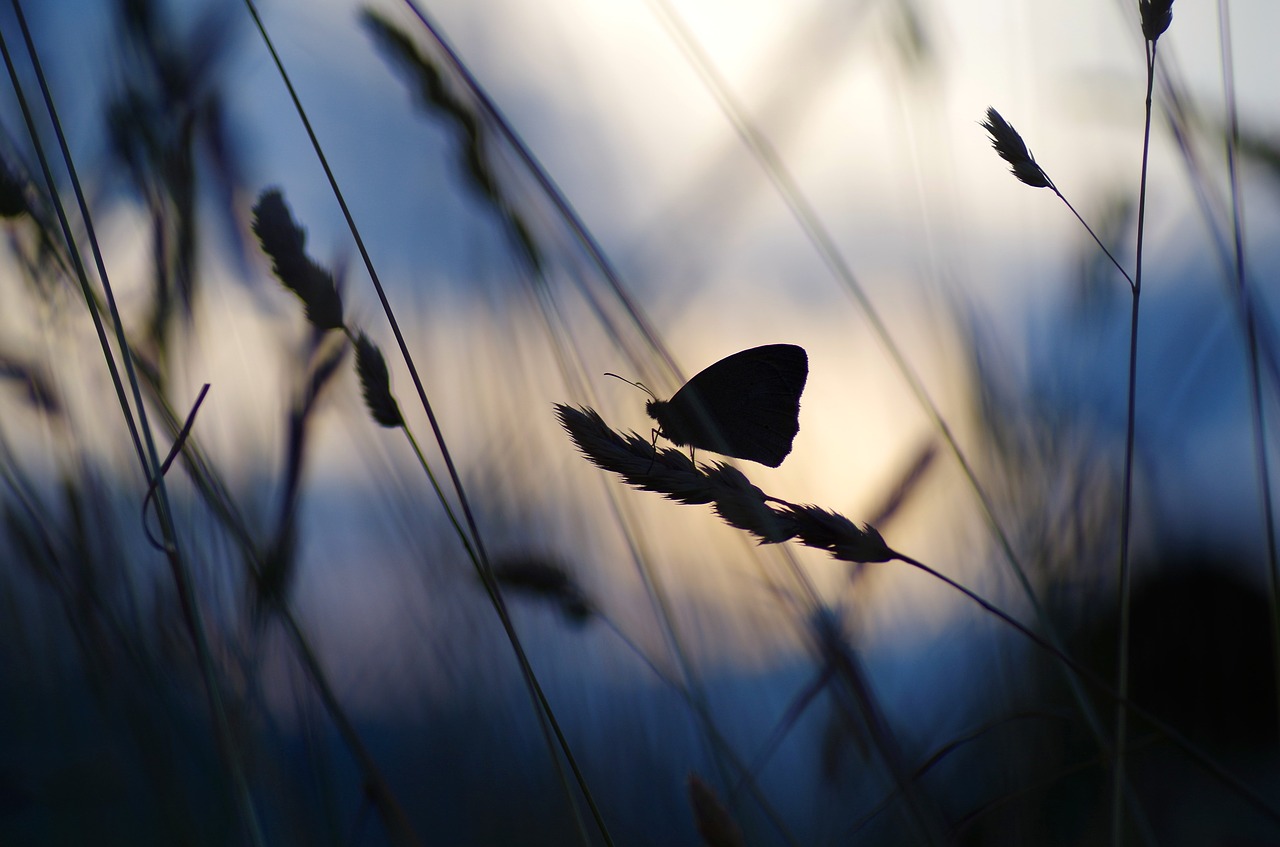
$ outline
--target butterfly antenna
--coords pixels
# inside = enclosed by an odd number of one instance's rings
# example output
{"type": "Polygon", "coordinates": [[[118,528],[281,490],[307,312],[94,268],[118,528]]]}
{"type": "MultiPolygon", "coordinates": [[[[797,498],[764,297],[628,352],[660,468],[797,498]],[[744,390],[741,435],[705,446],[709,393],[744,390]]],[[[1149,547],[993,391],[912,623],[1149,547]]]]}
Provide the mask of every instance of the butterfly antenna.
{"type": "Polygon", "coordinates": [[[605,372],[603,376],[613,377],[640,389],[646,393],[655,400],[657,400],[656,395],[646,386],[642,383],[632,381],[611,372],[605,372]]]}
{"type": "MultiPolygon", "coordinates": [[[[649,395],[654,401],[658,401],[656,395],[642,383],[632,381],[611,372],[605,372],[603,376],[613,377],[640,389],[649,395]]],[[[652,431],[652,437],[651,446],[652,452],[651,461],[649,467],[646,471],[646,476],[650,473],[657,456],[656,442],[660,432],[655,427],[652,431]]]]}

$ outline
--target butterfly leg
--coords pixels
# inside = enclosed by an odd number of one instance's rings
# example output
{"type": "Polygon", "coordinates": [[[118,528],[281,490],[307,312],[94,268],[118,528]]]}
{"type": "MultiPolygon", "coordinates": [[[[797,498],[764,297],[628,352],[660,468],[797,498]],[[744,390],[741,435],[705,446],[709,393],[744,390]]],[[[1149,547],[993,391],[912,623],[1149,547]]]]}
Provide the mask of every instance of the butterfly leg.
{"type": "Polygon", "coordinates": [[[645,473],[648,475],[651,471],[657,455],[656,441],[660,434],[659,429],[655,428],[651,430],[652,439],[651,442],[651,451],[652,449],[651,461],[649,466],[645,473]]]}

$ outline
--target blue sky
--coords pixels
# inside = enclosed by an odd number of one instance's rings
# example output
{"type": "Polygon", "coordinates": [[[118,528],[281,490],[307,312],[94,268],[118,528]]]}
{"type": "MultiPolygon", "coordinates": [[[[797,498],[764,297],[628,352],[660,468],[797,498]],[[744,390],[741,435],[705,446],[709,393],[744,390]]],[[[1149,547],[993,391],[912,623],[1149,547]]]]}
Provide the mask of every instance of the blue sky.
{"type": "MultiPolygon", "coordinates": [[[[932,53],[914,66],[899,48],[904,17],[899,3],[679,3],[672,6],[750,122],[776,153],[944,411],[967,423],[974,395],[965,333],[979,334],[1019,389],[1073,410],[1107,443],[1123,396],[1124,283],[1113,275],[1101,320],[1085,327],[1070,307],[1081,261],[1093,253],[1077,223],[1056,199],[1012,180],[978,125],[988,104],[998,106],[1078,208],[1091,219],[1136,188],[1141,126],[1142,46],[1131,9],[1108,0],[1067,4],[952,1],[915,4],[932,53]]],[[[812,360],[796,451],[783,469],[765,474],[779,494],[854,511],[867,508],[931,428],[856,306],[819,259],[810,241],[672,35],[657,2],[462,2],[423,4],[600,242],[688,375],[732,351],[775,340],[802,343],[812,360]]],[[[574,275],[592,276],[510,154],[498,153],[512,192],[546,226],[579,363],[586,388],[579,394],[557,370],[536,303],[511,280],[518,266],[493,215],[459,175],[456,136],[418,111],[357,22],[359,3],[264,2],[264,18],[306,105],[379,269],[441,395],[445,427],[472,459],[499,443],[531,443],[530,478],[575,460],[547,410],[553,401],[595,402],[620,429],[650,427],[634,391],[601,375],[621,371],[668,395],[677,384],[650,361],[630,361],[572,296],[574,275]]],[[[1208,503],[1187,501],[1212,524],[1252,499],[1236,333],[1186,170],[1160,121],[1153,142],[1146,373],[1155,452],[1191,456],[1187,463],[1166,463],[1165,491],[1213,491],[1208,503]]],[[[334,200],[259,38],[244,22],[228,71],[227,104],[247,164],[244,214],[259,188],[281,185],[321,262],[348,262],[351,312],[386,347],[390,340],[334,200]]],[[[221,399],[206,412],[207,437],[250,477],[261,465],[253,440],[268,440],[273,424],[245,413],[287,393],[271,363],[284,354],[280,333],[300,335],[295,305],[258,261],[246,284],[214,258],[210,320],[223,334],[199,335],[184,392],[211,378],[221,399]]],[[[53,84],[63,98],[106,83],[111,40],[88,4],[41,7],[35,36],[53,52],[53,84]]],[[[1272,131],[1280,106],[1268,94],[1277,61],[1264,40],[1280,28],[1275,3],[1232,2],[1238,96],[1245,128],[1272,131]]],[[[1223,102],[1217,21],[1208,4],[1182,3],[1160,54],[1211,121],[1223,102]]],[[[1274,184],[1246,162],[1244,176],[1250,255],[1259,273],[1276,261],[1264,251],[1276,222],[1274,184]]],[[[354,423],[326,429],[318,478],[337,484],[368,464],[351,446],[375,441],[354,423]]],[[[146,225],[116,205],[108,260],[124,280],[139,277],[146,260],[146,225]]],[[[928,510],[901,536],[951,549],[974,516],[959,512],[947,533],[928,510]]],[[[96,112],[68,107],[74,146],[92,161],[102,142],[96,112]]],[[[1213,192],[1225,189],[1220,149],[1207,135],[1197,141],[1213,192]]],[[[375,6],[422,36],[402,4],[385,0],[375,6]]],[[[407,378],[393,367],[393,384],[406,391],[407,378]]]]}

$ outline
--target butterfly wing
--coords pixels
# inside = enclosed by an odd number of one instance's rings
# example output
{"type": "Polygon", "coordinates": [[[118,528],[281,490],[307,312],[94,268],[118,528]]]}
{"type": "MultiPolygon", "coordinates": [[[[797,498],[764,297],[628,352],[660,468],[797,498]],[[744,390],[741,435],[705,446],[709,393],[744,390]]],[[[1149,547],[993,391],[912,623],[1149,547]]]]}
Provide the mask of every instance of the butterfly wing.
{"type": "Polygon", "coordinates": [[[652,414],[658,421],[663,435],[673,442],[777,467],[789,453],[798,430],[799,399],[807,380],[808,364],[806,351],[796,345],[778,344],[753,348],[722,359],[696,375],[667,402],[650,404],[652,414]]]}

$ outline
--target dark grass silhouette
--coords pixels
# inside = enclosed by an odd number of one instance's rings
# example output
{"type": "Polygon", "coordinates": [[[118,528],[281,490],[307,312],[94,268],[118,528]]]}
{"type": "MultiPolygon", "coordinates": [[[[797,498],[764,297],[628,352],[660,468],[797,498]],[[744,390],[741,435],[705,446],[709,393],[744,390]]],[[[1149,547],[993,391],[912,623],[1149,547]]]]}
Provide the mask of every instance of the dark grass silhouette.
{"type": "MultiPolygon", "coordinates": [[[[0,842],[21,844],[566,843],[800,844],[1206,842],[1213,838],[1275,839],[1276,652],[1274,540],[1270,592],[1229,574],[1261,569],[1249,551],[1156,549],[1120,569],[1124,589],[1071,600],[1071,569],[1116,554],[1121,484],[1042,421],[1027,435],[1029,398],[984,399],[985,441],[965,451],[776,152],[729,98],[721,102],[826,262],[862,310],[935,428],[863,525],[832,509],[778,500],[737,469],[612,430],[593,410],[561,404],[555,415],[602,476],[555,464],[573,449],[528,437],[548,409],[505,407],[516,434],[455,458],[410,351],[421,349],[378,286],[391,337],[312,242],[280,190],[247,186],[221,75],[234,45],[266,46],[257,15],[214,3],[188,28],[159,2],[132,0],[113,6],[117,60],[98,111],[108,154],[99,186],[125,191],[143,221],[148,253],[142,283],[117,304],[94,193],[60,175],[76,162],[43,127],[67,101],[22,50],[51,53],[11,17],[0,23],[19,109],[0,117],[7,141],[0,150],[0,217],[6,238],[6,309],[35,328],[50,314],[69,321],[51,345],[0,337],[0,725],[0,842]],[[402,548],[451,626],[380,649],[406,662],[506,667],[529,695],[494,704],[479,685],[445,705],[423,696],[392,718],[372,719],[352,705],[362,691],[331,664],[343,624],[307,613],[306,596],[318,574],[310,509],[326,493],[313,472],[346,457],[325,452],[333,413],[346,410],[351,431],[404,440],[431,492],[407,497],[403,518],[435,546],[402,548]],[[963,729],[943,739],[897,714],[880,689],[857,625],[868,575],[906,566],[943,585],[1011,636],[991,650],[1014,691],[964,716],[963,729]],[[758,564],[800,646],[783,669],[742,682],[699,661],[690,634],[705,622],[662,582],[667,525],[640,521],[617,480],[681,504],[704,505],[749,543],[715,556],[758,564]],[[191,373],[182,367],[211,287],[200,256],[215,245],[242,255],[247,287],[289,303],[280,324],[284,376],[269,447],[249,486],[209,448],[208,414],[236,387],[215,383],[195,418],[191,373]],[[958,463],[1024,596],[989,595],[888,545],[893,521],[950,461],[958,463]],[[515,496],[517,460],[537,467],[539,519],[600,506],[635,562],[636,594],[613,596],[586,524],[561,545],[517,536],[498,547],[502,496],[515,496]],[[541,684],[587,662],[618,662],[632,687],[609,688],[594,708],[574,708],[571,686],[541,684]],[[847,607],[819,590],[796,560],[752,548],[821,550],[848,573],[847,607]],[[79,334],[98,344],[89,409],[74,391],[79,334]],[[742,725],[747,705],[783,690],[762,729],[742,725]],[[655,639],[634,633],[634,604],[658,620],[655,639]],[[267,688],[290,679],[291,724],[267,688]],[[35,430],[55,461],[44,462],[23,429],[35,430]],[[424,449],[413,434],[426,418],[435,442],[424,449]],[[393,393],[408,374],[417,404],[393,393]],[[799,790],[831,795],[825,809],[799,790]],[[1077,537],[1060,521],[1064,501],[1077,537]],[[121,456],[99,451],[103,435],[121,456]]],[[[383,95],[406,88],[424,119],[448,136],[444,154],[499,234],[516,269],[504,294],[528,298],[569,395],[585,403],[600,357],[574,331],[587,318],[636,374],[656,370],[680,385],[677,363],[594,239],[425,13],[408,3],[405,27],[372,8],[355,22],[389,66],[383,95]]],[[[1251,375],[1262,512],[1271,521],[1264,394],[1277,371],[1237,237],[1230,257],[1251,375]]],[[[765,449],[726,442],[689,414],[655,416],[671,441],[777,466],[789,454],[803,377],[791,368],[782,426],[765,449]]],[[[993,109],[985,120],[995,148],[1022,182],[1067,198],[1011,125],[993,109]]],[[[1134,10],[1148,46],[1148,93],[1159,79],[1154,45],[1171,23],[1171,3],[1141,2],[1134,10]]],[[[431,394],[450,419],[477,426],[502,415],[468,392],[431,394]]],[[[1274,164],[1274,144],[1228,127],[1229,152],[1274,164]]],[[[1142,274],[1125,270],[1108,227],[1088,230],[1132,290],[1135,317],[1142,274]]],[[[373,491],[352,489],[347,507],[390,513],[391,473],[373,491]]],[[[660,411],[689,412],[679,393],[660,411]]]]}

